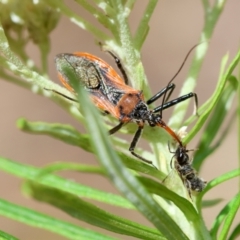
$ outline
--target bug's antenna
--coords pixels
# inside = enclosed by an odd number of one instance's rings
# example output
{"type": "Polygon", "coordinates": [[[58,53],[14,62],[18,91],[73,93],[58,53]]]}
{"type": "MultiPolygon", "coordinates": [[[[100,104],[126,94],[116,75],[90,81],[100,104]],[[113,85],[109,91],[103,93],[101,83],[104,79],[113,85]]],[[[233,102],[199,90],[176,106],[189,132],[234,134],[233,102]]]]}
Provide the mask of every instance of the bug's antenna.
{"type": "MultiPolygon", "coordinates": [[[[183,61],[179,69],[178,70],[169,82],[168,82],[166,90],[167,88],[168,90],[168,88],[172,82],[177,76],[180,72],[185,64],[190,54],[195,48],[201,44],[203,43],[199,43],[195,45],[188,51],[188,52],[183,61]]],[[[167,90],[164,94],[162,102],[162,105],[163,107],[166,97],[167,90]]],[[[163,109],[161,109],[160,117],[161,115],[162,117],[162,113],[163,109]]]]}
{"type": "Polygon", "coordinates": [[[44,90],[51,91],[69,100],[75,102],[79,102],[77,100],[68,96],[53,89],[44,88],[44,90]]]}

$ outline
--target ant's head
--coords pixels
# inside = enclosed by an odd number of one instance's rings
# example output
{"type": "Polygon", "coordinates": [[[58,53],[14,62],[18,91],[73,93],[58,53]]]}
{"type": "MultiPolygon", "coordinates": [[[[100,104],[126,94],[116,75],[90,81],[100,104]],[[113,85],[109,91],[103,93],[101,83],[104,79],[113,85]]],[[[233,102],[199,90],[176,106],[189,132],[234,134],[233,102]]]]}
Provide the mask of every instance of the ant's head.
{"type": "Polygon", "coordinates": [[[186,146],[180,145],[179,146],[176,151],[175,154],[175,156],[179,165],[184,165],[189,164],[189,157],[187,153],[188,153],[188,149],[187,151],[186,146]]]}

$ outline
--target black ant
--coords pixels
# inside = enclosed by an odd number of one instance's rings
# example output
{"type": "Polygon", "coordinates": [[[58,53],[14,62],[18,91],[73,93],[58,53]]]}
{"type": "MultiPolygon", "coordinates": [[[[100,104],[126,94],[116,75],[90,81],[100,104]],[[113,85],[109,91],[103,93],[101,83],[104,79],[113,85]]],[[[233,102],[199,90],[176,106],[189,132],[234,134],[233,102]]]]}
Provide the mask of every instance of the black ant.
{"type": "MultiPolygon", "coordinates": [[[[185,186],[186,187],[190,197],[191,199],[191,192],[202,192],[205,187],[207,183],[207,182],[197,176],[196,172],[191,165],[192,161],[192,160],[189,159],[188,152],[192,150],[186,150],[186,144],[185,146],[181,143],[179,143],[179,145],[176,151],[174,152],[171,151],[169,145],[168,145],[170,153],[174,153],[174,167],[177,171],[185,186]]],[[[171,168],[172,166],[172,162],[173,158],[171,161],[171,168]]]]}

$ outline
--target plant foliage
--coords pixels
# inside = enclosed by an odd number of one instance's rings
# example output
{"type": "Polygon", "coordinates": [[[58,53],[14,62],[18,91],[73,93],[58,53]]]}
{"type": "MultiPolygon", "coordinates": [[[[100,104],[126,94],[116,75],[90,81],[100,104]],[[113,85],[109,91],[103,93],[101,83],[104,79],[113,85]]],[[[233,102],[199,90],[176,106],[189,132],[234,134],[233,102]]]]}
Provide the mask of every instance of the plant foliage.
{"type": "MultiPolygon", "coordinates": [[[[75,225],[5,200],[0,198],[0,215],[35,227],[49,230],[70,239],[113,239],[111,232],[135,237],[139,239],[203,239],[233,239],[240,235],[239,224],[235,229],[231,228],[233,220],[239,208],[240,202],[239,191],[236,187],[236,194],[217,216],[210,231],[205,227],[201,209],[205,206],[211,207],[221,201],[218,199],[202,201],[205,194],[219,184],[240,176],[240,170],[236,169],[222,175],[208,183],[203,192],[190,199],[177,174],[173,171],[178,184],[167,187],[161,182],[169,177],[167,173],[137,160],[127,153],[128,144],[118,137],[109,138],[104,120],[89,100],[85,92],[67,68],[77,96],[47,78],[47,59],[50,43],[49,34],[57,26],[60,15],[64,15],[81,28],[91,33],[103,51],[112,51],[120,58],[133,87],[137,89],[142,89],[146,97],[151,96],[141,58],[141,49],[149,32],[149,24],[158,0],[148,0],[142,17],[135,32],[131,33],[128,18],[135,6],[135,0],[96,0],[90,1],[76,0],[77,4],[91,14],[105,30],[101,30],[68,7],[64,0],[43,0],[39,1],[25,0],[17,1],[9,0],[0,2],[0,78],[44,96],[55,102],[86,127],[88,134],[83,134],[70,125],[31,122],[23,118],[18,120],[18,128],[27,133],[48,135],[70,145],[76,146],[94,154],[99,162],[99,166],[90,166],[76,163],[64,162],[52,163],[42,169],[0,157],[0,169],[24,180],[24,192],[36,200],[49,204],[63,211],[72,217],[107,230],[109,234],[104,234],[75,225]],[[67,169],[82,172],[101,175],[109,179],[123,196],[116,195],[73,182],[58,176],[57,173],[67,169]],[[118,207],[139,211],[154,227],[148,227],[133,221],[115,215],[92,204],[88,200],[93,200],[118,207]],[[36,67],[25,51],[25,47],[31,41],[37,45],[41,54],[41,68],[36,67]],[[77,99],[79,103],[73,103],[59,95],[44,89],[52,89],[66,96],[77,99]],[[118,147],[116,152],[113,144],[118,147]],[[179,186],[182,191],[178,192],[179,186]]],[[[183,123],[187,126],[194,121],[194,126],[183,140],[185,145],[203,128],[199,148],[195,155],[193,165],[198,171],[207,159],[221,144],[229,128],[223,129],[223,134],[216,140],[216,134],[226,121],[226,117],[238,88],[239,77],[232,74],[240,61],[240,49],[229,63],[228,54],[222,58],[218,83],[212,95],[199,109],[199,118],[192,116],[183,123]]],[[[180,94],[182,95],[193,91],[204,59],[208,49],[208,42],[225,5],[226,0],[216,0],[211,6],[208,0],[202,0],[205,21],[199,40],[200,44],[197,48],[187,77],[180,94]]],[[[168,137],[161,129],[154,130],[154,136],[151,127],[146,127],[143,137],[148,140],[153,153],[139,149],[144,156],[149,156],[155,165],[163,169],[168,169],[173,155],[166,149],[168,137]]],[[[188,101],[176,106],[169,123],[174,129],[180,129],[188,106],[188,101]]],[[[0,231],[1,239],[15,239],[17,238],[0,231]]],[[[228,125],[239,115],[239,111],[229,120],[228,125]]],[[[124,131],[132,133],[131,127],[124,131]]]]}

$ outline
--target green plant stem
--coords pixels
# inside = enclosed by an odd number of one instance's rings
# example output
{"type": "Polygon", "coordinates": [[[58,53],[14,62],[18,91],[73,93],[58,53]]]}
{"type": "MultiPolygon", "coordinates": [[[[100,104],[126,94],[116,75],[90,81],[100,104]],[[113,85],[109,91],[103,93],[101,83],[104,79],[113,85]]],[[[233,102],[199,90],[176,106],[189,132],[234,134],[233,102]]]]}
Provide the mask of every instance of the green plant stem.
{"type": "MultiPolygon", "coordinates": [[[[127,71],[129,77],[133,87],[139,90],[143,90],[144,95],[147,100],[150,96],[152,96],[146,76],[144,70],[141,60],[140,52],[135,46],[132,38],[127,20],[128,15],[130,9],[127,7],[123,7],[121,3],[121,0],[118,0],[119,3],[117,4],[118,14],[117,18],[120,29],[119,33],[120,37],[121,47],[121,51],[123,51],[123,55],[122,53],[118,51],[119,56],[121,56],[124,61],[124,66],[127,71]]],[[[133,8],[135,1],[130,1],[125,4],[133,8]]],[[[148,14],[150,14],[152,9],[149,6],[148,12],[149,10],[148,14]]],[[[143,26],[144,24],[140,23],[139,26],[143,26]]],[[[143,17],[142,21],[146,20],[143,17]]],[[[151,2],[150,6],[154,4],[151,2]]]]}
{"type": "Polygon", "coordinates": [[[7,36],[9,44],[12,48],[13,52],[17,53],[19,57],[20,57],[22,61],[26,63],[29,58],[29,57],[25,51],[24,52],[24,47],[18,47],[21,46],[26,46],[26,45],[28,41],[27,39],[23,39],[23,37],[22,32],[19,32],[18,35],[18,40],[16,40],[9,35],[7,36]]]}
{"type": "Polygon", "coordinates": [[[118,56],[124,56],[124,60],[126,69],[130,73],[130,80],[134,88],[138,89],[142,89],[142,81],[139,77],[136,70],[134,72],[134,70],[139,63],[140,61],[140,54],[135,51],[131,34],[125,13],[125,10],[121,0],[115,0],[115,4],[117,13],[116,19],[119,33],[119,37],[121,45],[121,50],[124,53],[118,56]]]}
{"type": "MultiPolygon", "coordinates": [[[[115,38],[117,39],[118,33],[117,35],[117,30],[113,23],[111,22],[109,18],[110,16],[108,12],[106,11],[106,14],[104,14],[99,11],[85,0],[77,0],[75,1],[90,13],[90,14],[96,18],[99,22],[100,23],[112,32],[115,38]]],[[[111,11],[112,16],[114,16],[114,12],[112,8],[111,11]]],[[[106,9],[105,10],[110,10],[108,9],[110,8],[106,9]]]]}
{"type": "Polygon", "coordinates": [[[30,82],[23,81],[21,78],[15,77],[10,75],[6,73],[5,72],[2,68],[0,71],[0,77],[4,80],[9,82],[15,85],[17,85],[26,89],[31,89],[32,85],[30,82]]]}
{"type": "Polygon", "coordinates": [[[48,39],[46,38],[47,39],[43,42],[39,43],[39,47],[41,54],[41,66],[42,64],[41,72],[45,75],[47,75],[48,71],[48,61],[47,63],[48,54],[50,50],[50,43],[48,39]]]}
{"type": "Polygon", "coordinates": [[[101,31],[96,27],[75,13],[69,8],[61,1],[49,0],[44,0],[45,3],[49,5],[53,8],[57,10],[58,8],[64,15],[68,16],[71,21],[83,29],[88,31],[96,38],[100,41],[104,42],[108,40],[110,40],[110,38],[108,35],[101,31]]]}
{"type": "Polygon", "coordinates": [[[202,0],[202,4],[204,8],[204,12],[207,12],[209,8],[210,4],[209,6],[209,1],[207,0],[202,0]]]}
{"type": "Polygon", "coordinates": [[[129,15],[128,13],[128,17],[131,12],[133,8],[136,1],[137,0],[127,0],[124,7],[126,8],[124,9],[128,9],[129,15]]]}
{"type": "Polygon", "coordinates": [[[112,18],[114,17],[116,13],[113,7],[112,7],[106,2],[101,1],[103,0],[93,0],[99,8],[103,10],[104,13],[108,15],[112,18]]]}

